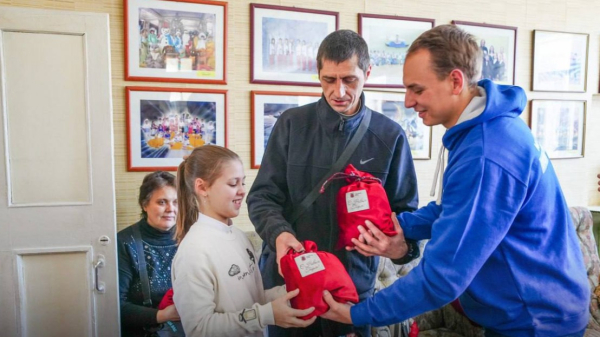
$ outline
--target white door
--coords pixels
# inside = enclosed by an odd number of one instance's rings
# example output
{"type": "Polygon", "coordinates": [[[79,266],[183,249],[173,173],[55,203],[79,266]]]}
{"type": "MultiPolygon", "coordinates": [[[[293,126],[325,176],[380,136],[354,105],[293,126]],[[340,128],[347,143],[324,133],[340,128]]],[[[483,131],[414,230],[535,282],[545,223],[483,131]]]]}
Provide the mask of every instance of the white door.
{"type": "Polygon", "coordinates": [[[0,7],[0,304],[0,336],[119,336],[117,271],[115,241],[116,234],[113,157],[109,32],[108,14],[73,12],[6,7],[0,7]]]}

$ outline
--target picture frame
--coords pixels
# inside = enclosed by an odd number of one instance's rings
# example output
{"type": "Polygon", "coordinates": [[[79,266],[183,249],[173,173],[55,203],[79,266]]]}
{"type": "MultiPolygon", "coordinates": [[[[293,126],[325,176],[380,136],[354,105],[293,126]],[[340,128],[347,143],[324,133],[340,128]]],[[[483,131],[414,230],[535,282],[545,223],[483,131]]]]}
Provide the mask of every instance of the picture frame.
{"type": "Polygon", "coordinates": [[[418,160],[431,160],[432,127],[425,125],[414,109],[405,107],[405,94],[393,92],[383,92],[365,91],[365,96],[366,106],[372,110],[383,114],[400,125],[404,131],[408,140],[410,146],[413,159],[418,160]]]}
{"type": "Polygon", "coordinates": [[[195,147],[211,144],[227,147],[227,90],[150,87],[140,87],[126,86],[126,129],[128,153],[128,171],[153,171],[157,170],[176,171],[184,156],[190,154],[195,147]]]}
{"type": "Polygon", "coordinates": [[[403,66],[408,49],[414,40],[424,32],[434,27],[435,23],[435,19],[431,19],[358,13],[358,33],[364,38],[368,45],[371,64],[371,72],[369,78],[365,84],[365,88],[406,88],[403,84],[403,66]]]}
{"type": "Polygon", "coordinates": [[[227,22],[227,2],[220,2],[205,0],[124,0],[125,79],[131,81],[148,81],[215,84],[226,84],[227,22]]]}
{"type": "Polygon", "coordinates": [[[489,79],[500,84],[509,84],[514,85],[515,81],[515,70],[517,42],[517,27],[458,21],[455,20],[451,23],[475,36],[483,54],[482,75],[480,79],[489,79]]]}
{"type": "Polygon", "coordinates": [[[301,92],[260,91],[251,91],[251,169],[259,169],[267,143],[273,127],[278,117],[286,110],[318,101],[321,97],[321,93],[301,92]]]}
{"type": "Polygon", "coordinates": [[[546,152],[550,159],[575,158],[580,158],[584,157],[585,143],[586,119],[586,101],[572,100],[536,100],[531,100],[530,126],[535,140],[546,152]]]}
{"type": "Polygon", "coordinates": [[[250,63],[251,73],[251,83],[311,86],[319,86],[316,57],[320,43],[328,34],[338,29],[339,12],[326,11],[251,3],[250,8],[251,12],[250,29],[251,51],[250,63]]]}
{"type": "Polygon", "coordinates": [[[532,85],[532,91],[578,92],[586,92],[589,39],[589,34],[560,32],[540,30],[534,30],[533,34],[534,38],[532,85]]]}

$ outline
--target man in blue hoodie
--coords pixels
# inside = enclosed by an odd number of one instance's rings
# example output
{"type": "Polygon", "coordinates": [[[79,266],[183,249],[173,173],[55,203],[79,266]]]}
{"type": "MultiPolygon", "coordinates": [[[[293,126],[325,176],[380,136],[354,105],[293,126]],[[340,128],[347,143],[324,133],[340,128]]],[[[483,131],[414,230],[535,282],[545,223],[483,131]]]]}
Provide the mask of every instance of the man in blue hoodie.
{"type": "MultiPolygon", "coordinates": [[[[368,323],[375,326],[391,324],[442,306],[458,298],[465,313],[470,319],[486,328],[486,336],[583,336],[587,324],[590,293],[582,256],[570,214],[553,167],[546,154],[535,142],[529,128],[519,117],[526,103],[525,91],[515,86],[499,85],[487,80],[477,82],[481,71],[481,52],[473,36],[452,25],[443,25],[423,33],[409,48],[404,69],[404,83],[407,87],[405,106],[415,109],[426,125],[442,125],[448,129],[443,138],[440,165],[443,172],[444,150],[448,149],[448,163],[442,179],[441,200],[433,202],[413,213],[403,213],[398,216],[405,237],[418,240],[430,239],[423,253],[422,262],[407,275],[374,296],[352,307],[334,301],[329,293],[323,294],[332,309],[322,317],[360,326],[368,323]]],[[[371,233],[362,231],[365,243],[355,242],[359,249],[376,254],[378,241],[386,239],[379,232],[368,224],[371,233]]]]}

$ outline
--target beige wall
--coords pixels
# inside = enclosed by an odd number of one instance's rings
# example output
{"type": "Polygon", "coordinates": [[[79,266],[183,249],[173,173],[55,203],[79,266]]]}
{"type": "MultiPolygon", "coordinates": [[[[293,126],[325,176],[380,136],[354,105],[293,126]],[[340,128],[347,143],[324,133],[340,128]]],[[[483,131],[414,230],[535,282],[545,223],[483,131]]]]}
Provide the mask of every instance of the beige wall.
{"type": "MultiPolygon", "coordinates": [[[[449,23],[453,20],[480,22],[518,27],[516,71],[516,84],[526,89],[529,99],[553,98],[587,100],[587,124],[585,158],[554,160],[553,164],[559,176],[567,201],[571,205],[600,205],[600,194],[596,190],[596,174],[600,172],[600,106],[600,96],[598,92],[600,22],[597,18],[600,11],[600,2],[581,0],[495,0],[481,1],[459,0],[423,0],[419,1],[399,0],[341,0],[333,1],[254,1],[266,4],[340,11],[340,28],[357,30],[357,13],[380,14],[432,18],[436,20],[436,25],[449,23]],[[590,33],[590,39],[587,93],[553,93],[531,92],[532,29],[590,33]]],[[[257,171],[248,169],[250,165],[250,90],[320,91],[316,88],[296,86],[284,87],[249,83],[249,0],[231,0],[228,5],[228,18],[227,85],[201,85],[149,82],[124,82],[123,39],[123,2],[115,0],[63,0],[59,1],[19,0],[12,1],[0,0],[1,5],[96,12],[104,12],[110,15],[114,126],[116,190],[118,230],[127,226],[139,219],[139,208],[137,204],[137,190],[145,173],[135,173],[126,171],[125,112],[124,87],[128,85],[141,85],[192,88],[215,88],[228,90],[228,103],[229,147],[240,155],[246,168],[247,188],[251,186],[257,171]]],[[[432,160],[416,161],[420,195],[422,205],[432,199],[428,195],[436,162],[432,160]]],[[[436,157],[444,129],[436,126],[433,131],[432,158],[436,157]]],[[[235,224],[246,230],[252,229],[245,206],[235,224]]],[[[529,117],[527,110],[522,116],[526,121],[529,117]]]]}

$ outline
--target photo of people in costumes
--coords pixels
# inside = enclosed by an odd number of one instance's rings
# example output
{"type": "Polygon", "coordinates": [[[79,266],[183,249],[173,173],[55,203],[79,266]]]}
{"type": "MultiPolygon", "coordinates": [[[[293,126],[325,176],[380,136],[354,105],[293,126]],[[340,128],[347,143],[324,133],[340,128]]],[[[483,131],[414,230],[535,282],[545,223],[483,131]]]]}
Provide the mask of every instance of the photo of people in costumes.
{"type": "Polygon", "coordinates": [[[270,135],[275,124],[277,120],[283,112],[289,109],[299,106],[298,104],[276,103],[264,103],[264,147],[266,148],[270,135]]]}
{"type": "Polygon", "coordinates": [[[156,68],[174,72],[191,71],[199,71],[204,72],[208,75],[215,72],[215,29],[216,15],[209,13],[199,13],[176,11],[154,8],[139,8],[139,30],[140,38],[139,55],[139,68],[156,68]]]}
{"type": "Polygon", "coordinates": [[[368,45],[371,67],[371,74],[365,86],[383,86],[403,87],[403,67],[408,49],[414,40],[425,31],[433,27],[433,20],[426,19],[394,18],[377,15],[361,14],[359,18],[360,22],[360,35],[364,38],[368,45]]]}
{"type": "Polygon", "coordinates": [[[381,77],[387,78],[384,84],[395,83],[402,83],[403,69],[404,62],[408,48],[414,39],[422,33],[422,30],[413,30],[403,31],[402,34],[394,34],[379,32],[380,34],[375,33],[376,29],[380,29],[382,27],[368,26],[363,28],[365,32],[371,30],[368,34],[368,42],[371,67],[371,74],[369,79],[379,83],[378,78],[381,77]]]}
{"type": "Polygon", "coordinates": [[[488,79],[503,84],[514,84],[514,76],[515,68],[517,28],[508,26],[491,25],[471,22],[453,21],[456,26],[473,35],[481,51],[482,63],[482,71],[481,76],[475,80],[488,79]]]}
{"type": "Polygon", "coordinates": [[[180,158],[191,153],[194,148],[209,144],[216,144],[216,107],[215,102],[187,101],[140,100],[141,141],[141,158],[180,158]]]}
{"type": "Polygon", "coordinates": [[[418,113],[412,108],[405,108],[404,95],[396,93],[388,93],[365,91],[366,106],[375,111],[379,111],[387,117],[399,124],[405,132],[411,151],[413,159],[430,159],[431,135],[431,127],[424,125],[422,119],[418,117],[418,113]]]}
{"type": "Polygon", "coordinates": [[[405,107],[403,101],[392,101],[384,100],[381,105],[382,109],[381,110],[384,115],[401,125],[407,137],[413,157],[417,158],[422,157],[423,152],[429,153],[429,135],[430,131],[428,126],[424,125],[421,118],[418,118],[417,112],[411,108],[409,109],[405,107]]]}
{"type": "Polygon", "coordinates": [[[262,20],[262,66],[265,72],[304,73],[317,73],[316,57],[319,46],[322,40],[328,33],[328,27],[326,23],[322,22],[317,22],[264,17],[262,20]]]}
{"type": "Polygon", "coordinates": [[[480,79],[489,79],[495,81],[501,81],[499,82],[507,81],[506,66],[506,62],[505,45],[508,45],[508,39],[500,39],[493,44],[486,42],[486,39],[481,38],[479,42],[482,53],[483,60],[482,65],[482,75],[480,79]],[[495,45],[499,46],[496,50],[495,45]]]}
{"type": "Polygon", "coordinates": [[[583,101],[538,100],[537,100],[532,100],[532,132],[534,135],[536,143],[545,150],[550,158],[559,158],[578,157],[582,156],[584,125],[583,121],[585,117],[584,115],[585,105],[583,101]]]}

